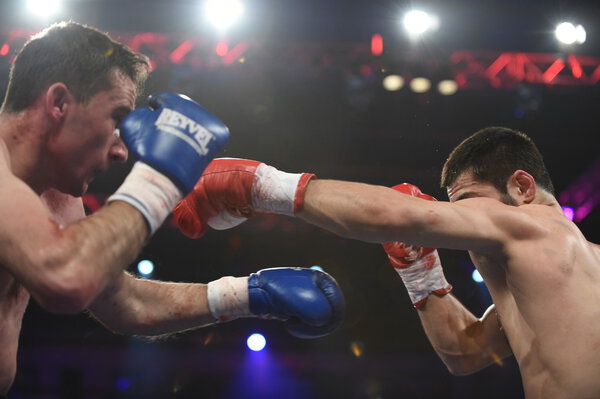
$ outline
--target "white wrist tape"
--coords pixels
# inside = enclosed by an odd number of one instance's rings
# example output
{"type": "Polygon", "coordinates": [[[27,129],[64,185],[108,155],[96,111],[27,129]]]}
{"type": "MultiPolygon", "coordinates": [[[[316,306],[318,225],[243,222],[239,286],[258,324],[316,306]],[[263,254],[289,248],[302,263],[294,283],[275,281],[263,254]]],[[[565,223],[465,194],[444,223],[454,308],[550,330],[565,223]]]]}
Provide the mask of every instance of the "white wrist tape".
{"type": "Polygon", "coordinates": [[[436,250],[415,261],[408,267],[394,267],[402,279],[407,289],[411,301],[417,308],[421,306],[429,295],[434,292],[444,294],[449,293],[452,287],[445,278],[439,257],[436,250]]]}
{"type": "Polygon", "coordinates": [[[207,224],[212,228],[216,230],[224,230],[232,228],[248,220],[246,217],[236,216],[232,214],[227,210],[223,210],[216,215],[212,216],[208,219],[207,224]]]}
{"type": "Polygon", "coordinates": [[[227,276],[208,283],[207,290],[208,306],[214,318],[221,323],[242,317],[250,317],[254,316],[250,311],[249,306],[248,283],[248,277],[235,277],[227,276]]]}
{"type": "Polygon", "coordinates": [[[295,197],[299,182],[303,174],[302,173],[296,174],[282,172],[273,167],[263,163],[258,166],[255,173],[252,192],[252,205],[255,211],[261,213],[275,213],[290,216],[294,216],[294,205],[295,197]]]}
{"type": "Polygon", "coordinates": [[[136,162],[128,176],[116,192],[108,198],[108,202],[117,200],[126,202],[133,206],[140,211],[145,218],[149,226],[149,236],[153,234],[164,221],[178,201],[183,197],[181,192],[169,178],[146,164],[140,162],[136,162]]]}

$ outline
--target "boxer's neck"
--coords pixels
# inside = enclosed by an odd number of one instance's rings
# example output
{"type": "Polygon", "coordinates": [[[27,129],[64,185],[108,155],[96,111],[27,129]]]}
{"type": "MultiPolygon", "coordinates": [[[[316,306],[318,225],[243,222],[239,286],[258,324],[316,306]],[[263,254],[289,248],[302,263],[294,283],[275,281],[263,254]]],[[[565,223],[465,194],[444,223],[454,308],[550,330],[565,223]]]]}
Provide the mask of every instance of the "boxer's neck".
{"type": "Polygon", "coordinates": [[[48,179],[43,171],[47,169],[45,163],[46,156],[44,152],[48,129],[48,125],[38,107],[34,107],[15,113],[0,112],[0,137],[3,143],[1,151],[7,151],[10,162],[9,167],[13,174],[29,185],[36,193],[41,194],[47,187],[48,179]]]}

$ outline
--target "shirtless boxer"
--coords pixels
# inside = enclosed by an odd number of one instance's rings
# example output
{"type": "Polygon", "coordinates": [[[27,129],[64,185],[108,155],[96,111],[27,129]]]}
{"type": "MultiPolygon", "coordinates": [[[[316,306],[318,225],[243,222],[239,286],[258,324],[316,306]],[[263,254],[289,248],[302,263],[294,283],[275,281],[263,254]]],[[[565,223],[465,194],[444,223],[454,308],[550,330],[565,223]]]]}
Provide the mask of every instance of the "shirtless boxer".
{"type": "Polygon", "coordinates": [[[262,270],[247,277],[225,277],[206,284],[170,283],[136,279],[124,271],[180,199],[193,188],[205,167],[226,142],[229,134],[226,125],[188,98],[169,92],[151,96],[149,106],[132,111],[148,68],[147,58],[130,50],[93,28],[70,22],[54,25],[37,35],[24,46],[13,63],[6,96],[0,112],[0,325],[0,396],[6,395],[15,377],[19,333],[25,309],[31,297],[47,310],[58,313],[76,313],[89,308],[94,316],[113,331],[127,334],[154,335],[186,330],[242,317],[265,317],[283,320],[288,331],[299,337],[318,337],[332,332],[342,321],[344,303],[339,287],[328,274],[311,269],[283,268],[262,270]],[[103,208],[89,217],[85,217],[81,197],[95,175],[105,171],[112,162],[125,162],[130,149],[139,159],[122,185],[103,208]]]}
{"type": "Polygon", "coordinates": [[[521,371],[525,394],[529,399],[588,398],[600,397],[600,326],[600,248],[587,241],[577,226],[565,217],[553,193],[554,189],[541,155],[531,140],[523,134],[506,128],[493,127],[480,130],[457,146],[444,165],[441,183],[447,190],[450,202],[431,201],[384,187],[350,182],[316,179],[306,174],[288,174],[254,161],[227,159],[215,160],[208,167],[193,193],[175,208],[181,230],[192,236],[203,235],[207,224],[219,228],[230,228],[256,213],[278,213],[297,217],[344,237],[377,243],[385,243],[390,256],[398,261],[396,267],[410,269],[414,259],[423,273],[417,280],[414,303],[427,299],[418,312],[432,345],[453,374],[470,374],[511,354],[515,356],[521,371]],[[419,248],[412,259],[404,259],[411,246],[467,250],[486,283],[495,304],[478,319],[451,295],[443,295],[451,290],[443,277],[436,253],[419,248]],[[435,270],[432,277],[426,271],[435,270]]]}

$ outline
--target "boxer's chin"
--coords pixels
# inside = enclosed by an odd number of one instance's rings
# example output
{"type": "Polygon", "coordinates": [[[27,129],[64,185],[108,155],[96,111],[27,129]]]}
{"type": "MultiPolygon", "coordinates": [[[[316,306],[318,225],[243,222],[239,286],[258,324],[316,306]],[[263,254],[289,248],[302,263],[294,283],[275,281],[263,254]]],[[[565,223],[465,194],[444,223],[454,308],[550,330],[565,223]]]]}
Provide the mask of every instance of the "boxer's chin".
{"type": "Polygon", "coordinates": [[[78,180],[80,181],[62,182],[64,183],[53,188],[62,193],[70,195],[74,197],[80,197],[84,195],[87,191],[89,186],[89,181],[84,181],[78,180]]]}

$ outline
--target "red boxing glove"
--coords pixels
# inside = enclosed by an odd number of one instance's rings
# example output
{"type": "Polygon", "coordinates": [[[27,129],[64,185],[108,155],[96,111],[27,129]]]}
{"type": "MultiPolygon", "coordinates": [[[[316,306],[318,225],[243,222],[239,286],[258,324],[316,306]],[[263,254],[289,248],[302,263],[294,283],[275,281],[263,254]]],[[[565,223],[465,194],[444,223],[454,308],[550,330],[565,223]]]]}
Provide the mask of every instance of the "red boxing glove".
{"type": "Polygon", "coordinates": [[[308,183],[315,175],[306,173],[294,174],[282,172],[261,162],[235,158],[220,158],[214,160],[209,164],[192,192],[176,205],[173,211],[177,226],[183,233],[192,238],[201,237],[209,227],[221,230],[235,227],[256,213],[274,213],[292,216],[302,209],[305,191],[308,183]]]}
{"type": "MultiPolygon", "coordinates": [[[[411,245],[400,242],[387,242],[382,245],[391,263],[402,279],[407,289],[414,307],[418,309],[422,308],[425,304],[429,295],[433,293],[440,295],[448,294],[452,290],[452,286],[446,281],[436,249],[411,245]]],[[[424,199],[435,201],[434,197],[422,193],[418,187],[405,183],[392,187],[392,188],[405,194],[424,199]]]]}

